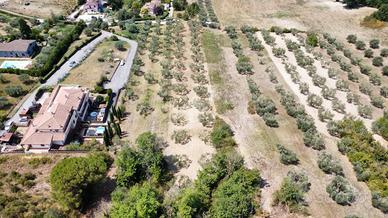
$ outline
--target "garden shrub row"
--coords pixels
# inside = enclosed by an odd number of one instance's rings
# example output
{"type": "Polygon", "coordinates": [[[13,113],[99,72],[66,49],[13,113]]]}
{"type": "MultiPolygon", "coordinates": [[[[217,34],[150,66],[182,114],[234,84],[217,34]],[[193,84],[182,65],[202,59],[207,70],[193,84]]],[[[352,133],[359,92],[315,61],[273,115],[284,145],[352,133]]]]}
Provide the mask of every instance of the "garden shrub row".
{"type": "Polygon", "coordinates": [[[281,98],[281,102],[290,116],[296,119],[298,127],[303,133],[303,137],[305,145],[312,148],[316,150],[320,150],[325,149],[325,143],[323,138],[321,134],[317,130],[313,118],[306,113],[304,107],[300,104],[296,102],[294,95],[284,90],[283,86],[277,86],[276,91],[280,94],[281,98]]]}
{"type": "Polygon", "coordinates": [[[204,27],[208,27],[217,29],[220,28],[219,20],[218,19],[213,9],[212,3],[211,0],[198,0],[198,4],[200,8],[199,17],[201,23],[204,27]]]}
{"type": "Polygon", "coordinates": [[[270,99],[264,96],[261,92],[257,84],[251,78],[247,78],[247,80],[248,86],[252,96],[251,99],[252,104],[256,113],[261,117],[262,117],[268,127],[279,127],[279,124],[275,116],[277,113],[277,109],[275,104],[272,99],[270,99]]]}
{"type": "Polygon", "coordinates": [[[224,30],[232,41],[232,45],[233,51],[236,56],[238,60],[236,64],[236,68],[239,73],[243,75],[251,75],[254,73],[253,70],[253,66],[250,61],[250,58],[244,55],[243,52],[242,46],[238,39],[237,31],[236,31],[235,27],[231,26],[227,26],[224,30]]]}

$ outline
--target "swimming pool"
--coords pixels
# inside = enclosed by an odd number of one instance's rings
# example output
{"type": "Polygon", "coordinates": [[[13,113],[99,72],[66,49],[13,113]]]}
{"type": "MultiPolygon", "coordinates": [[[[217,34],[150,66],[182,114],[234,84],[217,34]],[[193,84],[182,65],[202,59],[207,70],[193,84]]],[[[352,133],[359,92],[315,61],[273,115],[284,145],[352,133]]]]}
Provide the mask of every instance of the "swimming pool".
{"type": "Polygon", "coordinates": [[[7,68],[16,69],[27,69],[30,64],[31,66],[32,61],[18,61],[6,60],[8,61],[4,61],[1,65],[0,68],[7,69],[7,68]]]}

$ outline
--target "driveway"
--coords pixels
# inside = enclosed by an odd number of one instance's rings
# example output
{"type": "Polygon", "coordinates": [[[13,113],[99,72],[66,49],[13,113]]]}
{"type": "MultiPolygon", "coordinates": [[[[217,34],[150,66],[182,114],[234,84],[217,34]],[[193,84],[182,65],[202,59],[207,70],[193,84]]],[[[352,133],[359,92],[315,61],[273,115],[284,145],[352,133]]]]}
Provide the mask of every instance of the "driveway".
{"type": "MultiPolygon", "coordinates": [[[[5,124],[9,124],[12,122],[17,123],[20,118],[19,113],[24,109],[30,108],[35,100],[35,96],[39,88],[46,86],[53,86],[57,85],[60,80],[66,76],[72,68],[69,64],[74,61],[80,63],[88,56],[90,51],[95,47],[102,41],[107,38],[113,35],[111,32],[102,31],[102,34],[81,49],[68,59],[45,83],[41,84],[38,88],[31,92],[29,96],[25,99],[23,103],[13,117],[6,121],[5,124]]],[[[117,71],[109,84],[106,85],[107,88],[111,88],[113,92],[117,93],[120,89],[124,87],[129,78],[130,71],[137,49],[137,42],[118,36],[117,37],[121,40],[125,41],[129,43],[131,47],[126,59],[125,65],[118,68],[117,71]]]]}
{"type": "Polygon", "coordinates": [[[107,89],[112,89],[113,92],[116,93],[122,88],[124,87],[128,80],[130,75],[132,64],[136,54],[138,44],[135,41],[119,36],[116,37],[120,38],[118,39],[126,42],[130,44],[130,49],[125,60],[125,64],[123,66],[119,65],[110,81],[103,86],[107,89]]]}

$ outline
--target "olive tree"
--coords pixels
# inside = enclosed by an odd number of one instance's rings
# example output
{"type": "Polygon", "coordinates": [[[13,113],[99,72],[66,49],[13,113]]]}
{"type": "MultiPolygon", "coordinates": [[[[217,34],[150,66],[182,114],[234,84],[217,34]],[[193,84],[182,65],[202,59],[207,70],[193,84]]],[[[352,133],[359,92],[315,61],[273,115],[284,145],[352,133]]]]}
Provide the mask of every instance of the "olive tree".
{"type": "Polygon", "coordinates": [[[310,106],[316,108],[320,108],[323,102],[323,99],[319,96],[315,94],[310,94],[308,97],[307,101],[309,105],[310,106]]]}
{"type": "Polygon", "coordinates": [[[380,40],[378,39],[373,39],[371,40],[370,40],[369,44],[370,48],[374,49],[378,49],[379,48],[380,40]]]}
{"type": "Polygon", "coordinates": [[[307,83],[303,82],[299,84],[299,89],[302,94],[307,95],[309,94],[309,85],[307,83]]]}
{"type": "Polygon", "coordinates": [[[371,119],[372,117],[372,108],[370,106],[364,105],[359,105],[358,108],[358,114],[362,117],[367,119],[371,119]]]}
{"type": "Polygon", "coordinates": [[[345,113],[345,104],[341,102],[338,98],[334,98],[332,101],[332,109],[337,112],[340,113],[345,113]]]}
{"type": "Polygon", "coordinates": [[[325,152],[321,152],[318,157],[318,165],[321,170],[328,174],[343,175],[343,169],[340,164],[338,160],[335,160],[333,156],[325,152]]]}
{"type": "Polygon", "coordinates": [[[355,195],[353,189],[349,183],[344,177],[340,176],[336,176],[328,185],[326,188],[327,193],[329,193],[329,196],[337,203],[341,205],[351,205],[355,200],[355,195]]]}
{"type": "Polygon", "coordinates": [[[371,96],[371,104],[375,107],[382,109],[384,108],[384,102],[385,102],[383,98],[380,96],[371,96]]]}
{"type": "Polygon", "coordinates": [[[332,120],[334,116],[334,114],[327,110],[322,108],[318,109],[318,117],[320,121],[325,122],[332,120]]]}
{"type": "Polygon", "coordinates": [[[385,98],[388,98],[388,86],[384,86],[380,88],[380,95],[385,98]]]}

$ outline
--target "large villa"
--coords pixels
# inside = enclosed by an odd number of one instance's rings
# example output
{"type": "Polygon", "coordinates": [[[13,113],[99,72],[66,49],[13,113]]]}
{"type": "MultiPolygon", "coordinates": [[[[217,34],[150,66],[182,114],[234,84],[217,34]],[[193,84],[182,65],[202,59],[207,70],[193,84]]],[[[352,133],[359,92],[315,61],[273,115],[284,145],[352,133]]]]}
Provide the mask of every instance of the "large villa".
{"type": "Polygon", "coordinates": [[[88,111],[89,103],[89,91],[79,87],[75,87],[57,86],[50,95],[44,102],[36,117],[34,118],[29,127],[20,144],[26,149],[49,149],[55,145],[60,146],[65,144],[69,134],[76,126],[78,121],[83,121],[88,111]]]}

